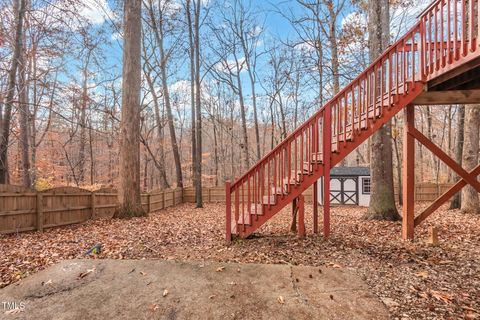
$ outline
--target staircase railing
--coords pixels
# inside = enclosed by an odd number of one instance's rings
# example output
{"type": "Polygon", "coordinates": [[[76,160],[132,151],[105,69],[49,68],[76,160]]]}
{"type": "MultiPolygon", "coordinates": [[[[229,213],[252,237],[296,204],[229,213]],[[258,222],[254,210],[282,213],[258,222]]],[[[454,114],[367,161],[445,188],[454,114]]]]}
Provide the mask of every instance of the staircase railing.
{"type": "Polygon", "coordinates": [[[478,0],[439,0],[430,5],[419,17],[419,21],[402,37],[392,45],[364,71],[305,122],[288,136],[233,184],[226,183],[227,206],[226,211],[227,223],[226,228],[228,240],[232,231],[236,233],[252,225],[259,219],[259,215],[275,207],[277,199],[295,191],[304,180],[305,175],[320,175],[331,168],[348,154],[341,147],[355,140],[361,130],[368,130],[384,112],[385,108],[390,108],[397,103],[402,95],[407,95],[414,82],[430,80],[452,67],[462,57],[477,52],[476,37],[478,33],[479,19],[474,19],[476,24],[468,24],[468,17],[478,16],[478,0]],[[339,155],[332,158],[332,153],[339,155]],[[467,7],[469,14],[464,12],[467,7]]]}
{"type": "Polygon", "coordinates": [[[479,44],[477,40],[480,33],[480,1],[476,0],[436,0],[419,16],[422,27],[422,42],[426,50],[422,56],[425,61],[423,71],[428,80],[430,80],[478,56],[479,52],[478,48],[479,44]]]}

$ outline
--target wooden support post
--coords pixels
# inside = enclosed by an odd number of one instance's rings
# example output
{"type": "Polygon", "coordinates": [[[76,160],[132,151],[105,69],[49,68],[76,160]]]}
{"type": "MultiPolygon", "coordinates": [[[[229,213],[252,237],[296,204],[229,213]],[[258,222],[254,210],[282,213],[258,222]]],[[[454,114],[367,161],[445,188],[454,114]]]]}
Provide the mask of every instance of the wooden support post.
{"type": "Polygon", "coordinates": [[[414,204],[415,176],[414,172],[415,154],[415,140],[411,133],[414,128],[414,105],[409,105],[405,108],[404,115],[404,130],[403,153],[403,202],[402,238],[405,240],[413,240],[414,236],[414,204]]]}
{"type": "Polygon", "coordinates": [[[329,237],[330,233],[330,180],[331,158],[331,149],[332,145],[331,132],[332,127],[331,106],[327,106],[324,113],[323,120],[323,163],[324,167],[323,188],[323,202],[324,216],[323,221],[324,237],[329,237]]]}
{"type": "Polygon", "coordinates": [[[305,203],[304,196],[299,194],[297,206],[298,204],[298,236],[303,239],[306,235],[305,220],[305,203]]]}
{"type": "Polygon", "coordinates": [[[314,234],[317,234],[318,232],[318,181],[315,181],[313,185],[313,230],[314,234]]]}
{"type": "Polygon", "coordinates": [[[292,202],[292,220],[291,224],[290,231],[296,233],[297,231],[297,220],[298,202],[298,198],[295,198],[292,202]]]}
{"type": "Polygon", "coordinates": [[[176,201],[175,198],[175,190],[177,189],[173,189],[172,193],[173,201],[172,206],[174,206],[176,201]]]}
{"type": "Polygon", "coordinates": [[[162,209],[165,209],[166,207],[166,203],[165,198],[166,194],[166,190],[163,190],[162,193],[162,209]]]}
{"type": "Polygon", "coordinates": [[[438,229],[435,227],[430,227],[429,230],[429,238],[427,242],[428,244],[432,246],[436,246],[439,244],[438,233],[438,229]]]}
{"type": "Polygon", "coordinates": [[[96,197],[94,192],[92,192],[91,195],[91,200],[90,198],[91,204],[91,212],[90,219],[95,219],[96,217],[96,208],[95,204],[96,200],[96,197]]]}
{"type": "Polygon", "coordinates": [[[231,192],[230,188],[231,184],[230,181],[226,181],[225,185],[226,199],[226,239],[227,243],[231,243],[231,192]]]}
{"type": "Polygon", "coordinates": [[[36,225],[38,231],[43,232],[43,223],[44,219],[43,210],[43,196],[41,193],[37,193],[36,202],[36,214],[37,218],[36,225]]]}

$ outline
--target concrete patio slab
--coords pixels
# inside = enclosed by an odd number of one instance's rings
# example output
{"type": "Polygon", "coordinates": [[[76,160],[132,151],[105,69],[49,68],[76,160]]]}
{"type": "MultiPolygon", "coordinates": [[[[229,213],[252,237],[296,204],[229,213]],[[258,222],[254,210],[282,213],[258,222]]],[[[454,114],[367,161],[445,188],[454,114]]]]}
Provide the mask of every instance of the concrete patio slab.
{"type": "Polygon", "coordinates": [[[0,319],[216,319],[388,319],[388,313],[382,302],[370,292],[364,283],[350,271],[342,268],[310,267],[282,265],[186,262],[151,260],[67,260],[0,290],[0,319]]]}

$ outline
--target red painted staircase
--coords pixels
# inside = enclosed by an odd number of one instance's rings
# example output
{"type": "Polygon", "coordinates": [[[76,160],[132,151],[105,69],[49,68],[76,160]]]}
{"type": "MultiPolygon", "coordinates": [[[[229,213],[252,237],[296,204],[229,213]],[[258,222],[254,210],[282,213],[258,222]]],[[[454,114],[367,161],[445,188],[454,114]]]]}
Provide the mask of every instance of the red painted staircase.
{"type": "MultiPolygon", "coordinates": [[[[322,176],[326,182],[324,186],[324,194],[329,195],[329,173],[331,169],[400,111],[415,100],[425,89],[425,84],[432,79],[461,65],[478,56],[478,45],[476,40],[480,23],[468,24],[468,17],[478,17],[480,0],[439,0],[430,5],[419,18],[416,25],[388,49],[361,74],[242,176],[233,183],[226,182],[226,236],[229,242],[233,235],[243,238],[248,237],[283,208],[296,199],[322,176]]],[[[324,224],[328,223],[329,197],[324,195],[324,224]]]]}

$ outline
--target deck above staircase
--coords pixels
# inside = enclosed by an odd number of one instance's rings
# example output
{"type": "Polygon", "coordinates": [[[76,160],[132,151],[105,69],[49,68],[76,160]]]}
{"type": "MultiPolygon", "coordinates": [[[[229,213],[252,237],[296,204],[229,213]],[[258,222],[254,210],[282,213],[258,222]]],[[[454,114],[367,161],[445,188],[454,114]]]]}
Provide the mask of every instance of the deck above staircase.
{"type": "MultiPolygon", "coordinates": [[[[322,176],[326,182],[324,186],[324,226],[329,223],[329,175],[331,169],[405,107],[413,104],[424,96],[433,97],[432,93],[439,88],[439,83],[451,80],[462,75],[461,69],[471,70],[480,66],[478,45],[480,0],[438,0],[433,3],[423,12],[418,21],[407,33],[391,46],[362,73],[257,163],[247,172],[233,183],[226,182],[226,236],[229,241],[233,235],[245,238],[254,232],[283,208],[296,199],[322,176]],[[468,24],[468,17],[474,17],[475,24],[468,24]]],[[[324,228],[325,236],[330,231],[324,228]]]]}

